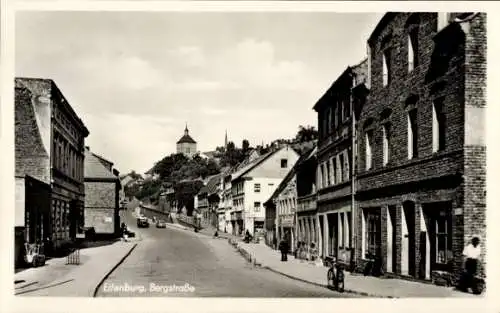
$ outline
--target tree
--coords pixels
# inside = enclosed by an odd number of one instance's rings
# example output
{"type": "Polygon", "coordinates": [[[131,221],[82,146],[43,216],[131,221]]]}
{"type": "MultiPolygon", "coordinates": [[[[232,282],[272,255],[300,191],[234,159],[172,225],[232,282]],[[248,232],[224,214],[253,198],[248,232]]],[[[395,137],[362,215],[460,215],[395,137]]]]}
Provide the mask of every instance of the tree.
{"type": "Polygon", "coordinates": [[[242,142],[242,150],[244,154],[246,154],[250,148],[250,145],[248,140],[246,139],[245,138],[242,142]]]}
{"type": "Polygon", "coordinates": [[[314,126],[305,126],[305,127],[301,125],[296,135],[295,140],[300,143],[301,142],[305,142],[314,140],[318,138],[318,132],[315,128],[314,126]]]}

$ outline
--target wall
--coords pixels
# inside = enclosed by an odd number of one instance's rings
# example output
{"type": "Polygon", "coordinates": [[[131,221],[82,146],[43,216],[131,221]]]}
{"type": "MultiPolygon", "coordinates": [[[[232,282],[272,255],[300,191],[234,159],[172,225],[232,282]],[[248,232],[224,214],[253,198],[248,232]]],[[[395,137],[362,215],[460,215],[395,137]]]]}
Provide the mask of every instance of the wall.
{"type": "Polygon", "coordinates": [[[96,232],[109,234],[117,231],[115,228],[117,222],[116,217],[118,207],[117,204],[117,184],[112,182],[85,182],[85,227],[95,227],[96,232]]]}
{"type": "Polygon", "coordinates": [[[281,179],[277,178],[269,178],[255,177],[250,180],[246,180],[244,186],[244,208],[246,217],[250,217],[265,218],[265,211],[264,204],[271,196],[281,182],[281,179]],[[259,212],[255,212],[254,207],[254,202],[261,202],[261,208],[259,212]],[[260,183],[260,192],[258,193],[254,192],[254,184],[260,183]]]}
{"type": "Polygon", "coordinates": [[[437,25],[437,14],[433,13],[420,14],[419,41],[419,65],[409,74],[407,55],[408,49],[405,25],[410,14],[398,14],[380,34],[371,48],[371,79],[372,89],[367,103],[363,109],[358,125],[359,151],[358,169],[360,181],[358,190],[369,189],[373,186],[380,186],[417,180],[460,172],[460,156],[455,153],[462,147],[464,130],[463,91],[464,80],[462,63],[464,56],[464,45],[460,41],[460,33],[452,29],[449,34],[445,34],[445,42],[439,45],[434,43],[440,41],[435,37],[437,25]],[[446,115],[446,149],[437,153],[432,152],[432,110],[433,99],[444,97],[444,111],[446,115]],[[407,128],[407,110],[413,107],[417,108],[418,138],[418,157],[408,161],[407,128]],[[390,44],[392,48],[391,64],[392,81],[387,87],[382,86],[382,57],[381,44],[383,38],[392,33],[390,44]],[[382,163],[382,135],[381,126],[382,112],[389,108],[392,112],[387,120],[390,124],[390,162],[384,167],[382,163]],[[365,151],[366,145],[364,133],[366,127],[374,131],[372,148],[373,166],[371,170],[365,171],[365,151]],[[442,62],[435,56],[442,53],[443,46],[453,50],[445,78],[437,74],[436,69],[442,62]],[[372,122],[371,126],[365,125],[371,118],[372,122]],[[451,39],[456,45],[449,44],[451,39]],[[415,100],[415,104],[410,103],[415,100]]]}
{"type": "Polygon", "coordinates": [[[279,150],[272,155],[267,159],[252,170],[244,176],[256,177],[279,178],[284,178],[288,173],[294,165],[297,160],[298,160],[299,156],[292,148],[286,148],[286,147],[279,150]],[[288,159],[287,164],[288,163],[286,168],[281,168],[281,159],[288,159]]]}
{"type": "Polygon", "coordinates": [[[45,149],[44,141],[37,123],[37,119],[34,106],[32,102],[32,94],[27,88],[16,88],[15,95],[15,172],[16,176],[20,176],[29,175],[37,179],[46,183],[50,183],[50,163],[49,150],[45,149]]]}

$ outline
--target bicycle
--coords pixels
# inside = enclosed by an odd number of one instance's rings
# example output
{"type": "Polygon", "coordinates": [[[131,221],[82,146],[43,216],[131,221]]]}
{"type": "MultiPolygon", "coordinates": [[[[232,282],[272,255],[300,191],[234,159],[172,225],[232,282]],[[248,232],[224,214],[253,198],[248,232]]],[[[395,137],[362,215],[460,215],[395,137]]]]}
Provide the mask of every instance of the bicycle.
{"type": "Polygon", "coordinates": [[[345,280],[344,269],[342,265],[337,263],[335,259],[332,261],[328,263],[330,263],[330,267],[327,273],[328,288],[341,292],[344,292],[345,284],[345,280]]]}

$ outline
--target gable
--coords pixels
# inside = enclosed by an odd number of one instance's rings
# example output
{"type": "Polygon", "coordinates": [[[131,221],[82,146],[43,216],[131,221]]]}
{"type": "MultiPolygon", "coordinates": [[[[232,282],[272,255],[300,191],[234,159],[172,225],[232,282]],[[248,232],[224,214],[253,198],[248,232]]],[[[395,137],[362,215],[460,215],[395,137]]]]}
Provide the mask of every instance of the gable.
{"type": "Polygon", "coordinates": [[[299,158],[298,153],[294,151],[291,147],[284,147],[276,152],[261,163],[254,167],[254,168],[244,175],[244,177],[253,177],[276,178],[284,178],[289,172],[293,167],[296,162],[299,158]],[[287,166],[284,168],[281,167],[281,160],[286,160],[287,166]]]}

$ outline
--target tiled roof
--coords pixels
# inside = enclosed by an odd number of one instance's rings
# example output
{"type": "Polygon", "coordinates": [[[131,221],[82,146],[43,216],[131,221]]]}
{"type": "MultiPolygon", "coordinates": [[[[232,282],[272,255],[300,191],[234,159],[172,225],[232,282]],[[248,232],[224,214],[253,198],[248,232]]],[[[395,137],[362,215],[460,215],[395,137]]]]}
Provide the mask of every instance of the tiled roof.
{"type": "Polygon", "coordinates": [[[85,153],[84,172],[84,178],[101,179],[105,179],[107,180],[114,179],[118,180],[119,178],[115,175],[103,165],[99,158],[94,155],[91,151],[86,149],[85,153]]]}
{"type": "Polygon", "coordinates": [[[196,143],[196,142],[192,137],[187,134],[186,133],[183,137],[182,136],[178,142],[177,142],[178,144],[183,143],[196,143]]]}
{"type": "Polygon", "coordinates": [[[220,182],[221,176],[221,174],[217,174],[210,177],[207,184],[208,193],[211,194],[216,193],[217,191],[217,187],[220,182]]]}
{"type": "Polygon", "coordinates": [[[249,163],[245,166],[237,170],[232,176],[233,180],[238,178],[245,174],[267,159],[279,150],[275,150],[270,152],[269,152],[257,158],[253,161],[249,163]]]}

